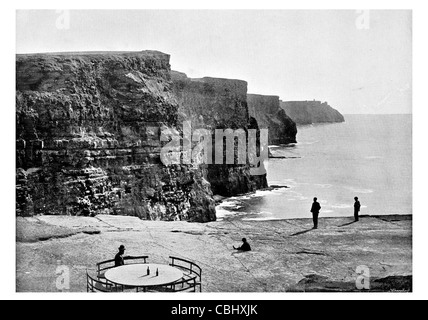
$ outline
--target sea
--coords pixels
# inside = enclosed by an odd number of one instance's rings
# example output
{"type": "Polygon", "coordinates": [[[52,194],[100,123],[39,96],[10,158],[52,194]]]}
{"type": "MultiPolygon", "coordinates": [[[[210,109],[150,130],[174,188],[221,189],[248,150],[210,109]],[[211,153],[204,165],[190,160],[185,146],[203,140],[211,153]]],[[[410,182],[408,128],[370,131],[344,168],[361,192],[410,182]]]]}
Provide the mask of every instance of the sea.
{"type": "Polygon", "coordinates": [[[298,127],[297,143],[284,146],[270,146],[271,153],[278,158],[271,158],[265,162],[269,186],[275,185],[288,187],[228,198],[217,206],[217,219],[268,220],[304,218],[311,218],[310,209],[315,196],[322,206],[320,217],[353,217],[354,197],[358,196],[361,203],[361,215],[412,215],[412,115],[345,115],[345,122],[330,124],[316,124],[298,127]]]}

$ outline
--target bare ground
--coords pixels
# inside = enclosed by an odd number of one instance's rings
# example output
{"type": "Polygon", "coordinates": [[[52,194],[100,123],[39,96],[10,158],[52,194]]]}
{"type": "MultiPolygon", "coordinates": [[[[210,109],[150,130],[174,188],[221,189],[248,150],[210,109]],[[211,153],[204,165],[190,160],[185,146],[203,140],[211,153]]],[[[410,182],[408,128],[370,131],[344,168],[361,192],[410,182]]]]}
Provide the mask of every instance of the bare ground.
{"type": "Polygon", "coordinates": [[[312,224],[310,219],[264,221],[221,221],[204,224],[181,222],[144,221],[134,217],[100,215],[96,217],[42,216],[27,218],[17,217],[17,235],[16,254],[17,258],[16,285],[17,292],[56,292],[57,264],[66,265],[70,271],[70,292],[86,292],[86,268],[94,274],[96,262],[113,258],[120,244],[124,244],[129,255],[149,255],[149,262],[168,263],[168,256],[184,257],[195,262],[202,267],[202,288],[204,292],[247,292],[358,291],[354,283],[359,275],[355,272],[358,266],[368,266],[370,273],[371,291],[412,291],[412,216],[365,216],[357,223],[352,223],[352,218],[320,218],[319,230],[311,230],[312,224]],[[246,253],[238,253],[231,247],[240,245],[242,236],[247,238],[253,250],[246,253]]]}

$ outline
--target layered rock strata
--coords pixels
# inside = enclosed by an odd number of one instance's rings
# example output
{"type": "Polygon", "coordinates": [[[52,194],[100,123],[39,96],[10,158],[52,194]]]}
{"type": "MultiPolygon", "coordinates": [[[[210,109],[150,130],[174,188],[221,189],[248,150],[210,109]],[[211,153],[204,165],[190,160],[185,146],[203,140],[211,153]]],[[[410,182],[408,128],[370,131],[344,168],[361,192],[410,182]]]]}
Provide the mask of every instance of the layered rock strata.
{"type": "MultiPolygon", "coordinates": [[[[215,138],[214,133],[216,129],[244,130],[248,139],[248,129],[258,129],[257,121],[250,120],[247,102],[247,85],[246,81],[228,79],[212,78],[190,79],[184,73],[172,72],[173,90],[179,104],[180,115],[183,121],[190,121],[193,128],[203,128],[209,130],[213,133],[213,147],[215,138]]],[[[218,164],[213,160],[213,164],[202,166],[206,173],[207,179],[210,183],[214,194],[225,196],[231,196],[250,192],[267,187],[266,174],[258,175],[252,175],[250,171],[251,167],[248,157],[246,162],[241,164],[236,161],[232,164],[218,164]]],[[[237,146],[235,142],[235,161],[237,156],[237,146]]]]}
{"type": "Polygon", "coordinates": [[[255,118],[260,128],[268,129],[269,144],[272,145],[296,143],[296,139],[297,129],[296,124],[286,113],[280,106],[280,101],[278,96],[272,96],[252,94],[248,94],[247,99],[250,116],[255,118]]]}
{"type": "Polygon", "coordinates": [[[137,52],[44,54],[16,55],[16,177],[17,215],[51,214],[92,215],[100,213],[134,215],[144,219],[161,220],[215,221],[215,205],[209,183],[205,179],[201,170],[191,165],[181,165],[165,166],[160,160],[160,153],[163,145],[159,138],[161,127],[178,127],[179,107],[171,91],[169,55],[154,51],[137,52]]]}

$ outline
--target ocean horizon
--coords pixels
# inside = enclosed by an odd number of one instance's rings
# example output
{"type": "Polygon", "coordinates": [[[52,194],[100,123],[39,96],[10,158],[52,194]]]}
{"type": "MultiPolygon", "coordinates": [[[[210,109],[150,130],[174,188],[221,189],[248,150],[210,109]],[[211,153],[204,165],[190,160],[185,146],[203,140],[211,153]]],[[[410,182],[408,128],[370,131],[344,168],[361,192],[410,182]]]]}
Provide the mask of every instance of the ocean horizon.
{"type": "Polygon", "coordinates": [[[310,208],[314,197],[317,197],[322,207],[320,217],[338,217],[353,216],[353,205],[355,196],[359,197],[362,206],[360,215],[412,215],[412,114],[357,114],[346,114],[344,123],[326,123],[298,126],[297,143],[281,146],[269,146],[273,155],[282,158],[270,158],[266,163],[268,184],[289,187],[268,191],[258,191],[252,194],[228,198],[217,206],[217,219],[265,220],[311,218],[310,208]]]}

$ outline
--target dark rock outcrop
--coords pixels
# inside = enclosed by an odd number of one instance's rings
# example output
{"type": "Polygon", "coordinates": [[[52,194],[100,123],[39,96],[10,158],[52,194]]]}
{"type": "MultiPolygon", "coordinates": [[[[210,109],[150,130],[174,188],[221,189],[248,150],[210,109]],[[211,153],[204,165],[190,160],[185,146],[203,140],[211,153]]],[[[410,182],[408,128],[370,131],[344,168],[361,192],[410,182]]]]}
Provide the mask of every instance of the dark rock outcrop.
{"type": "Polygon", "coordinates": [[[343,116],[340,112],[329,106],[327,102],[315,101],[281,101],[280,104],[281,108],[286,112],[288,116],[292,119],[299,125],[304,125],[316,123],[327,123],[344,122],[345,120],[343,116]]]}
{"type": "Polygon", "coordinates": [[[204,178],[201,170],[190,165],[179,165],[165,166],[160,160],[161,143],[159,133],[161,127],[176,128],[179,117],[179,107],[171,92],[169,55],[154,51],[139,52],[35,54],[27,55],[17,55],[16,60],[16,167],[17,215],[50,214],[93,215],[100,213],[133,215],[152,220],[183,220],[204,222],[215,220],[215,204],[209,184],[204,178]]]}
{"type": "Polygon", "coordinates": [[[328,277],[315,274],[307,275],[295,285],[290,287],[287,291],[290,292],[412,292],[413,288],[413,279],[412,275],[402,275],[388,276],[384,278],[372,278],[368,289],[357,289],[355,281],[348,282],[344,281],[335,281],[328,278],[328,277]]]}
{"type": "Polygon", "coordinates": [[[296,139],[297,129],[296,124],[286,113],[280,106],[280,101],[278,96],[268,96],[264,95],[248,94],[247,98],[249,113],[250,116],[256,119],[259,126],[259,128],[268,129],[269,131],[269,145],[296,143],[296,139]]]}
{"type": "MultiPolygon", "coordinates": [[[[247,99],[247,85],[246,81],[215,78],[190,79],[183,73],[172,71],[173,90],[179,104],[180,115],[182,120],[192,121],[192,128],[204,128],[213,131],[216,129],[231,129],[233,130],[242,129],[246,131],[249,129],[258,129],[257,122],[251,122],[248,112],[247,99]]],[[[231,196],[250,192],[267,187],[266,174],[262,175],[250,175],[250,165],[247,158],[247,164],[237,164],[237,161],[233,164],[212,164],[204,167],[207,179],[210,183],[214,194],[225,196],[231,196]]],[[[237,153],[235,144],[235,157],[237,153]]]]}

